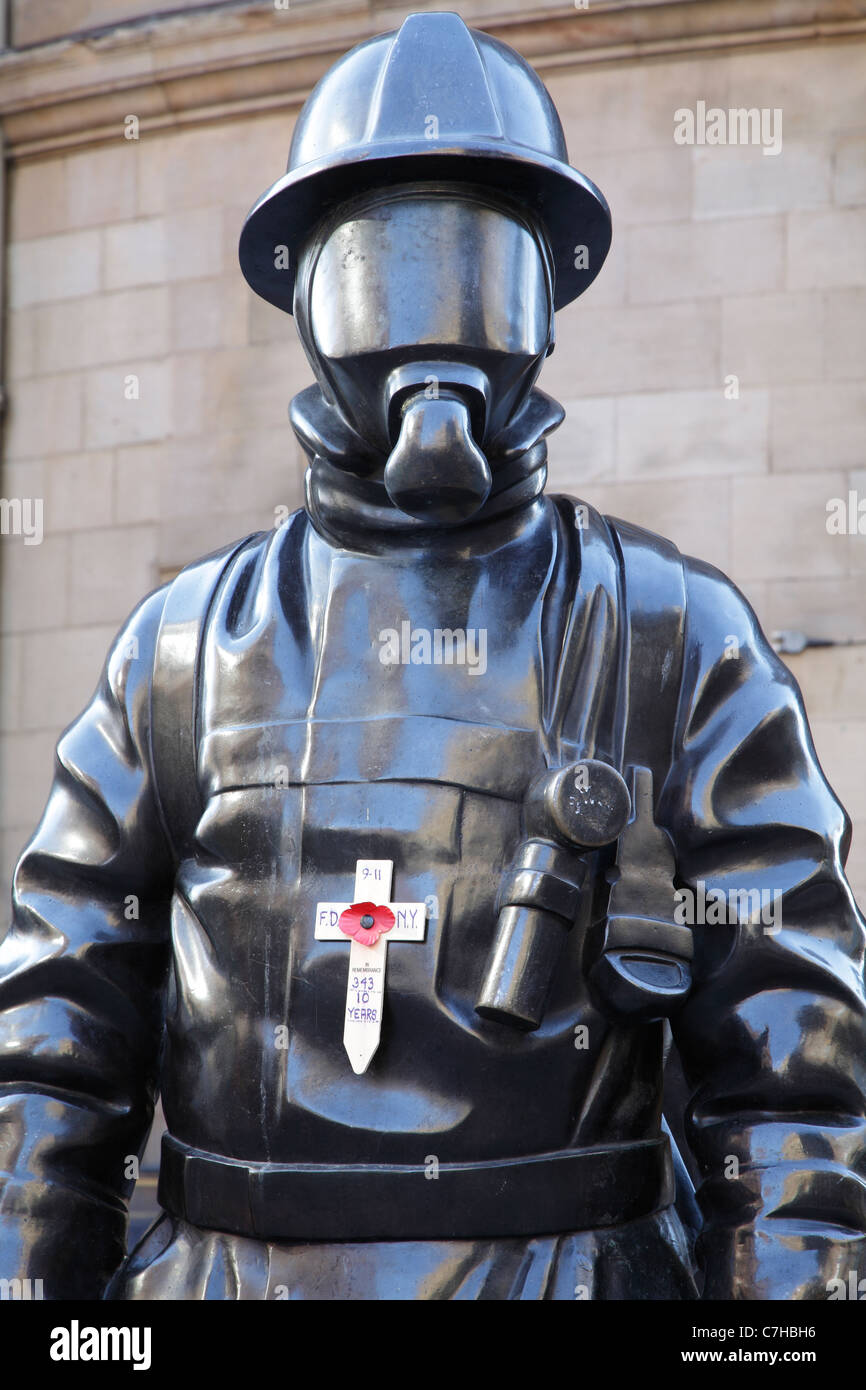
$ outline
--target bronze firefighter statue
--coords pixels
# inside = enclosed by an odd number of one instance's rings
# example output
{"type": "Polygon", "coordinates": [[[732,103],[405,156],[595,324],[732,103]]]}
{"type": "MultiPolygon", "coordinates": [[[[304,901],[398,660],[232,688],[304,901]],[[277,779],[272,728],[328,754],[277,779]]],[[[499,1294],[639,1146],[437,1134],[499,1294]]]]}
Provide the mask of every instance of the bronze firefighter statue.
{"type": "Polygon", "coordinates": [[[252,289],[293,316],[316,380],[293,400],[291,422],[307,453],[306,505],[279,525],[194,564],[141,602],[116,639],[94,699],[60,740],[48,809],[16,868],[13,920],[0,953],[0,1276],[41,1278],[46,1298],[223,1299],[815,1299],[866,1263],[864,926],[843,873],[851,826],[818,766],[797,684],[768,645],[749,606],[725,576],[658,537],[564,496],[545,497],[547,438],[564,411],[534,384],[554,342],[554,317],[599,273],[610,242],[610,211],[596,186],[569,166],[561,125],[546,89],[521,56],[448,13],[425,13],[351,51],[319,82],[298,118],[287,172],[255,206],[242,229],[240,263],[252,289]],[[141,1154],[159,1092],[166,1119],[159,1192],[163,1216],[126,1257],[129,1155],[141,1154]],[[685,1132],[700,1211],[698,1241],[686,1170],[662,1116],[662,1073],[673,1046],[687,1084],[685,1132]]]}

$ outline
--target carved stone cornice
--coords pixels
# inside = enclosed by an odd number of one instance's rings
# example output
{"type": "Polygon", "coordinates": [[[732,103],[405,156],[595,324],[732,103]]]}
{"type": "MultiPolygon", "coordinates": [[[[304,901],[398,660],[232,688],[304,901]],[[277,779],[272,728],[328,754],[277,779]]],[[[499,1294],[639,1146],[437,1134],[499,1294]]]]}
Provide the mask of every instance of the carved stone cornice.
{"type": "MultiPolygon", "coordinates": [[[[19,158],[117,139],[126,115],[138,115],[142,133],[299,106],[317,79],[353,44],[401,23],[408,7],[340,0],[278,11],[271,0],[140,21],[0,55],[0,113],[8,157],[19,158]]],[[[866,0],[629,0],[589,0],[586,10],[563,4],[528,7],[511,0],[469,0],[460,7],[464,19],[519,49],[542,74],[563,67],[624,61],[643,56],[694,53],[771,44],[837,39],[866,34],[866,0]]]]}

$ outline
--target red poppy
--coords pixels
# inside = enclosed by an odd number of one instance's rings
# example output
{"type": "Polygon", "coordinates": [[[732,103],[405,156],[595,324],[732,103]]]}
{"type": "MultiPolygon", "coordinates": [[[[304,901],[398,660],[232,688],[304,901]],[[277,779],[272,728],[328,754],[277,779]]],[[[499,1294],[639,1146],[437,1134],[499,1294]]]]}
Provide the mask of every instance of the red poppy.
{"type": "Polygon", "coordinates": [[[369,901],[351,905],[340,916],[338,924],[342,932],[366,946],[374,946],[382,934],[391,930],[395,924],[395,915],[386,905],[375,905],[369,901]]]}

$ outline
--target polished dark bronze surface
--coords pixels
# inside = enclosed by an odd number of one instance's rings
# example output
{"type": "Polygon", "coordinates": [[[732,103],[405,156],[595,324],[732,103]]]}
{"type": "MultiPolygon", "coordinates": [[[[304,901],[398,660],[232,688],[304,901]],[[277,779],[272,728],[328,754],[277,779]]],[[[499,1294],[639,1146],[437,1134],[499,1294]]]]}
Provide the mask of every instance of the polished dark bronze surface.
{"type": "Polygon", "coordinates": [[[563,413],[534,383],[553,340],[553,312],[590,282],[565,266],[563,248],[588,240],[600,269],[607,208],[591,184],[568,168],[557,116],[542,86],[519,57],[448,15],[422,15],[349,55],[325,78],[300,117],[288,175],[253,209],[241,243],[243,270],[260,293],[292,311],[317,381],[292,402],[292,421],[308,455],[307,505],[281,525],[197,563],[141,603],[115,641],[94,700],[61,739],[47,812],[16,869],[13,922],[0,950],[0,1278],[42,1278],[47,1298],[817,1299],[864,1263],[866,1184],[864,926],[843,873],[852,827],[819,769],[796,682],[769,647],[747,602],[723,575],[659,538],[566,497],[545,498],[546,438],[563,413]],[[356,860],[393,861],[393,901],[426,904],[425,940],[390,942],[381,1042],[366,1072],[354,1074],[342,1042],[349,945],[313,936],[318,904],[351,901],[356,860]],[[168,1124],[159,1192],[165,1215],[124,1259],[130,1156],[141,1152],[158,1088],[168,1124]],[[695,1252],[689,1182],[662,1118],[662,1074],[673,1042],[687,1079],[689,1156],[700,1172],[702,1227],[695,1252]],[[275,242],[292,246],[289,282],[272,269],[275,242]],[[438,114],[441,154],[411,123],[438,114]]]}

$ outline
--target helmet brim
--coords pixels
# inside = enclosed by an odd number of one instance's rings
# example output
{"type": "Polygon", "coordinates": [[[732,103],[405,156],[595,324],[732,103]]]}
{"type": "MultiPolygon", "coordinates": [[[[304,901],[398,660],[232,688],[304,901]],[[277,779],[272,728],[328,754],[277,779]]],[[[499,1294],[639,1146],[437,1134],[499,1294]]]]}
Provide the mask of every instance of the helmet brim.
{"type": "Polygon", "coordinates": [[[549,241],[555,268],[554,308],[559,310],[583,293],[599,273],[611,243],[611,215],[605,198],[591,180],[561,161],[511,145],[482,142],[453,149],[396,141],[385,147],[378,143],[375,154],[356,149],[300,166],[277,181],[259,200],[248,215],[240,236],[239,255],[242,272],[256,294],[283,310],[292,314],[295,277],[301,247],[317,224],[343,202],[362,193],[411,182],[455,182],[501,192],[536,215],[549,241]]]}

